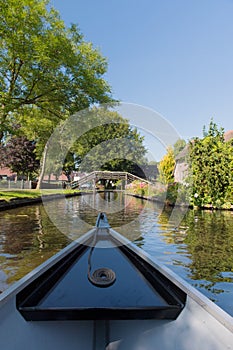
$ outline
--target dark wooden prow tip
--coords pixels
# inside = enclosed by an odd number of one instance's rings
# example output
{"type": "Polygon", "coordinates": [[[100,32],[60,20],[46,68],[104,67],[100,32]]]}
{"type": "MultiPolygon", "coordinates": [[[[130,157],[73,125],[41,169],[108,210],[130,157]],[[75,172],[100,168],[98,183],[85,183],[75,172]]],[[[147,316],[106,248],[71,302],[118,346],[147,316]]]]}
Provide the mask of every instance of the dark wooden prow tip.
{"type": "Polygon", "coordinates": [[[99,228],[109,228],[110,226],[108,222],[108,221],[107,217],[105,213],[102,212],[100,213],[99,214],[96,221],[96,227],[99,228]]]}

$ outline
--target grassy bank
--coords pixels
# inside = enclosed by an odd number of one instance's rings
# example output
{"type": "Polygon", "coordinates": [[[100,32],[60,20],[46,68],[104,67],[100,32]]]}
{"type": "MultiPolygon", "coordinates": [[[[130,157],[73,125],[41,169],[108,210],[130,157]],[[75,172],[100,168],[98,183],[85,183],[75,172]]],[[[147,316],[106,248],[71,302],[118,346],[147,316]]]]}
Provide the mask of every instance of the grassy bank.
{"type": "Polygon", "coordinates": [[[29,198],[27,199],[40,198],[42,194],[43,196],[46,195],[62,194],[66,195],[81,192],[77,190],[56,189],[30,190],[25,190],[21,189],[23,190],[0,190],[0,200],[2,201],[6,201],[8,202],[14,199],[22,199],[29,198]]]}

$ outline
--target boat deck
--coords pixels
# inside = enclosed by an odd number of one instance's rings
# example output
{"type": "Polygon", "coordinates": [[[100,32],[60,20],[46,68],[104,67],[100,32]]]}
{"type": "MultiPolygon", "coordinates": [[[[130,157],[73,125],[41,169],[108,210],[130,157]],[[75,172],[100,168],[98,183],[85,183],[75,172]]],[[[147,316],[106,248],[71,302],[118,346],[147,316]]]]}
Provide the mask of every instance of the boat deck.
{"type": "Polygon", "coordinates": [[[116,275],[116,280],[112,285],[106,288],[102,288],[94,285],[88,280],[87,274],[88,258],[91,248],[88,248],[78,261],[70,268],[69,273],[65,274],[57,284],[45,296],[37,306],[41,308],[55,307],[64,308],[72,308],[77,306],[82,307],[106,307],[146,307],[144,306],[153,307],[154,305],[161,306],[166,306],[166,302],[137,269],[119,249],[115,248],[95,248],[92,259],[93,263],[92,269],[95,270],[105,266],[113,270],[116,275]]]}
{"type": "Polygon", "coordinates": [[[134,319],[159,318],[175,319],[184,307],[185,297],[184,293],[177,295],[171,287],[171,283],[156,274],[154,270],[147,266],[145,261],[136,257],[124,246],[119,245],[108,233],[108,229],[103,228],[94,248],[87,245],[78,246],[65,260],[60,262],[17,295],[17,305],[19,310],[27,320],[44,320],[97,319],[134,319]],[[95,271],[104,267],[113,271],[115,275],[115,281],[110,285],[102,287],[92,283],[88,277],[88,268],[91,260],[91,274],[95,271]]]}

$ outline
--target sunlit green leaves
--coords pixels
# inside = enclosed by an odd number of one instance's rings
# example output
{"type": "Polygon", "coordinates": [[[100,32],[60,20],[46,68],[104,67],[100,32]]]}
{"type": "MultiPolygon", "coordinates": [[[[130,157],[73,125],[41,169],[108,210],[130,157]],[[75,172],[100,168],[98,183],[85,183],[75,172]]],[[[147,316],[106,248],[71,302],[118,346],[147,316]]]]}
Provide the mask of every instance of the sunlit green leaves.
{"type": "Polygon", "coordinates": [[[77,139],[72,149],[79,156],[78,161],[83,171],[104,170],[113,170],[132,171],[133,164],[141,164],[143,163],[146,150],[143,142],[143,138],[136,129],[131,128],[129,122],[116,112],[103,108],[93,108],[85,119],[85,123],[93,125],[90,130],[77,139]]]}
{"type": "Polygon", "coordinates": [[[86,43],[76,25],[66,28],[57,11],[52,8],[47,0],[0,0],[0,30],[1,34],[0,43],[0,103],[1,107],[0,114],[0,139],[5,131],[14,132],[10,118],[13,111],[15,119],[21,113],[21,109],[30,106],[36,107],[43,112],[45,118],[49,119],[55,116],[62,118],[65,112],[73,113],[88,107],[94,103],[103,103],[111,101],[109,86],[103,78],[107,68],[106,59],[102,57],[98,50],[94,49],[91,43],[86,43]]]}
{"type": "Polygon", "coordinates": [[[193,200],[194,204],[199,206],[208,205],[215,207],[221,207],[227,201],[229,201],[229,193],[232,192],[233,178],[233,149],[230,143],[224,141],[224,134],[223,129],[218,130],[217,125],[211,121],[208,132],[204,131],[204,135],[203,139],[195,138],[190,144],[190,157],[189,161],[192,175],[191,176],[193,191],[193,200]]]}
{"type": "Polygon", "coordinates": [[[168,147],[167,152],[160,162],[158,167],[159,171],[159,179],[162,183],[167,184],[174,182],[174,173],[175,163],[174,152],[172,148],[173,147],[168,147]]]}

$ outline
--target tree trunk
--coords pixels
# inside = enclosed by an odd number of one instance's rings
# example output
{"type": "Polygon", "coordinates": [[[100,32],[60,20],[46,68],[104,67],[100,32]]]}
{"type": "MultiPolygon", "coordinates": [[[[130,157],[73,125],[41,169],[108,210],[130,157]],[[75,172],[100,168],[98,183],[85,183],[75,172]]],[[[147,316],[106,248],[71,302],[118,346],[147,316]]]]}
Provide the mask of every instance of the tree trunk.
{"type": "Polygon", "coordinates": [[[3,145],[3,140],[4,134],[1,130],[0,132],[0,146],[3,145]]]}
{"type": "Polygon", "coordinates": [[[37,190],[42,188],[41,187],[41,186],[45,171],[46,160],[48,151],[48,141],[45,146],[42,159],[40,167],[40,172],[36,188],[37,190]]]}

